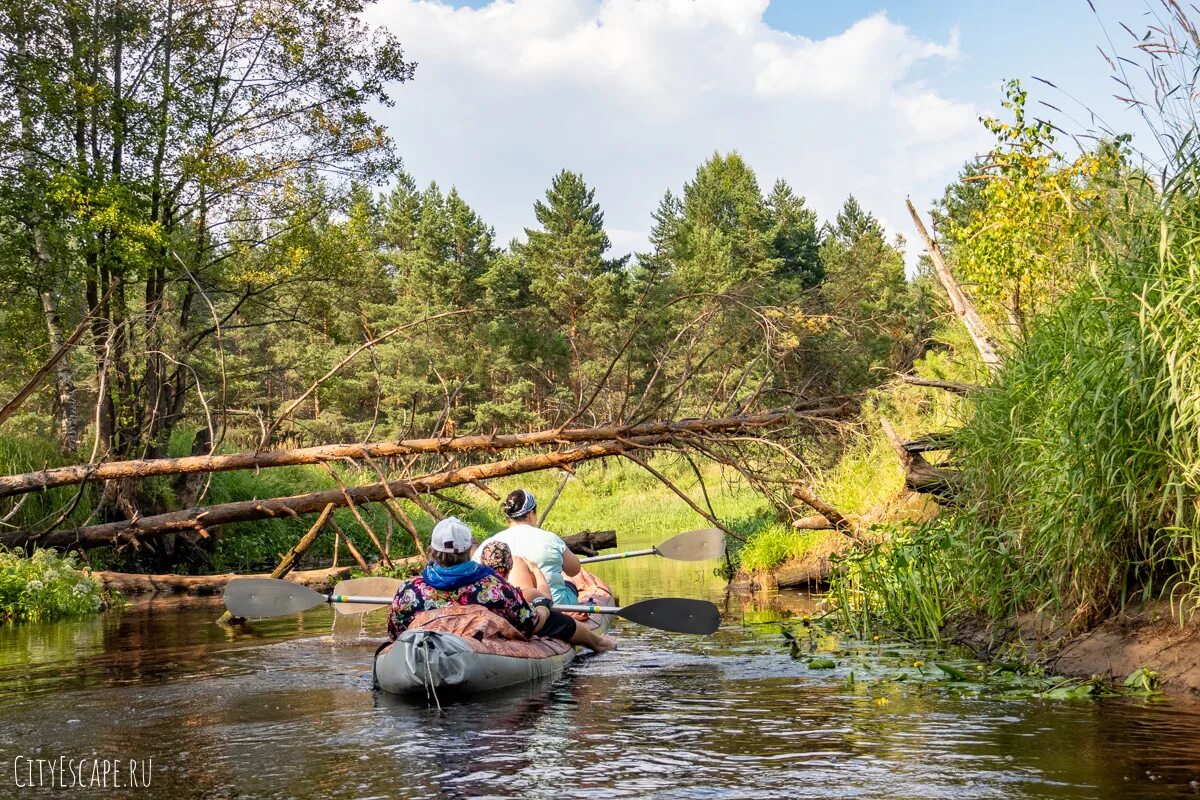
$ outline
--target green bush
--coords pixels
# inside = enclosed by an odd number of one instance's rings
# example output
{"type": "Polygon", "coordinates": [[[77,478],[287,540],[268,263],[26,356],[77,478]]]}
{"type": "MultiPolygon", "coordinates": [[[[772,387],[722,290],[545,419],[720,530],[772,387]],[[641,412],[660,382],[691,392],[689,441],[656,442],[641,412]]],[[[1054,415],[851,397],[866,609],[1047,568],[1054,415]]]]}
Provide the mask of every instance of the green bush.
{"type": "Polygon", "coordinates": [[[770,570],[791,559],[800,557],[811,548],[822,535],[829,535],[824,532],[810,531],[797,531],[785,525],[776,523],[760,528],[750,536],[740,551],[740,563],[742,568],[750,572],[758,572],[770,570]]]}
{"type": "Polygon", "coordinates": [[[98,582],[78,571],[73,554],[59,555],[49,550],[36,550],[30,558],[17,551],[0,548],[0,619],[15,620],[49,620],[93,614],[103,609],[106,599],[98,582]]]}

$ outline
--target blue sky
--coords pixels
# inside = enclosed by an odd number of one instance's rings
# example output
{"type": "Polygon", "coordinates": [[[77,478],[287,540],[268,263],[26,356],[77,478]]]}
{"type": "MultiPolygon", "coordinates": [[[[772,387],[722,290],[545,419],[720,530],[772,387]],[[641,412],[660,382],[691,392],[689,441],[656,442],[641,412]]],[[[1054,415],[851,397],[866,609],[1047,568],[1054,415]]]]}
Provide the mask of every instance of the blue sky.
{"type": "Polygon", "coordinates": [[[1138,130],[1137,118],[1111,97],[1117,87],[1096,48],[1109,34],[1122,48],[1129,39],[1117,22],[1143,29],[1151,6],[1140,0],[1094,0],[1100,20],[1083,0],[1036,2],[809,2],[805,0],[512,0],[453,2],[432,0],[379,0],[366,17],[396,33],[418,66],[415,80],[395,91],[396,107],[379,111],[416,181],[454,185],[506,241],[534,223],[532,206],[561,167],[579,171],[597,191],[617,254],[645,248],[651,213],[666,189],[678,190],[711,152],[737,149],[755,168],[764,191],[782,177],[826,219],[851,192],[893,232],[913,238],[902,203],[909,193],[923,207],[953,178],[962,162],[989,147],[978,114],[998,112],[1003,78],[1022,78],[1035,99],[1048,100],[1063,112],[1039,109],[1068,131],[1090,128],[1087,106],[1118,130],[1138,130]],[[1033,75],[1055,82],[1058,91],[1030,80],[1033,75]]]}

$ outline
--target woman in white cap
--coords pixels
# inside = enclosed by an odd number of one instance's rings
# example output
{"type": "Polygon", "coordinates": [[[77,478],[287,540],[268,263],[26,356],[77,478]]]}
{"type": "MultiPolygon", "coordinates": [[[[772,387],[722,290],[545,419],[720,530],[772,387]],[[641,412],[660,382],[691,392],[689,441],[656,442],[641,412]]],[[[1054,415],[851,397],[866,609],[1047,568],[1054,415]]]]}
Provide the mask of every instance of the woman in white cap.
{"type": "Polygon", "coordinates": [[[600,637],[562,613],[551,609],[548,598],[539,598],[529,605],[520,591],[489,567],[470,559],[474,540],[470,528],[458,518],[450,517],[437,523],[432,531],[428,564],[421,574],[406,581],[400,586],[393,600],[388,621],[389,637],[394,639],[407,629],[417,613],[450,605],[480,605],[506,619],[526,637],[537,635],[560,639],[602,652],[615,648],[615,642],[607,637],[600,637]]]}
{"type": "MultiPolygon", "coordinates": [[[[486,540],[484,545],[497,541],[507,544],[513,555],[531,561],[544,575],[551,592],[553,601],[559,604],[578,604],[577,587],[566,578],[577,576],[582,568],[579,559],[559,536],[537,527],[537,504],[533,493],[525,489],[517,489],[510,493],[502,503],[502,510],[507,518],[509,527],[486,540]]],[[[477,560],[482,547],[475,552],[477,560]]]]}

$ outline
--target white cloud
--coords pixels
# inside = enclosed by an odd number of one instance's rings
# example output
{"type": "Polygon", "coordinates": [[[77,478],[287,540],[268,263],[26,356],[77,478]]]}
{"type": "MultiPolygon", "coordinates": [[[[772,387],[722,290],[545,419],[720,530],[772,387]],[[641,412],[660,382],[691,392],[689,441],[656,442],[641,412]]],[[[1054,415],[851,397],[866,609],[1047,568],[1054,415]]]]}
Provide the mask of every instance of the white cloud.
{"type": "Polygon", "coordinates": [[[381,110],[414,177],[455,185],[506,240],[533,223],[532,204],[561,167],[580,171],[597,190],[616,250],[644,249],[652,211],[666,188],[678,188],[714,150],[740,150],[756,170],[765,189],[778,177],[786,178],[825,217],[831,217],[849,192],[884,219],[903,219],[903,197],[935,195],[961,162],[986,144],[974,105],[943,96],[929,78],[960,56],[957,31],[948,32],[944,42],[926,40],[879,12],[830,37],[813,39],[772,29],[763,20],[767,0],[497,0],[479,9],[453,8],[435,0],[383,0],[368,11],[368,19],[393,30],[419,65],[414,83],[396,89],[397,107],[381,110]]]}

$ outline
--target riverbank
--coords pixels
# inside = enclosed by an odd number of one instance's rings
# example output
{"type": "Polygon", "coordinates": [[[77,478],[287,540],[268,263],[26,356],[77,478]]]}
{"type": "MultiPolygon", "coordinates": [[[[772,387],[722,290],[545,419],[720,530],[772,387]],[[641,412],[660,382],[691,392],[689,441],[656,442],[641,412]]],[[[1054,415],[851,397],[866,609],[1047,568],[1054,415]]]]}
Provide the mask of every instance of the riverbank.
{"type": "Polygon", "coordinates": [[[1139,669],[1147,669],[1157,673],[1162,689],[1174,693],[1200,693],[1200,616],[1193,614],[1182,622],[1165,600],[1131,606],[1086,632],[1073,631],[1068,620],[1052,615],[1025,614],[1005,625],[989,624],[978,619],[961,619],[947,628],[947,638],[972,649],[979,657],[991,660],[1019,659],[1044,667],[1047,671],[1066,676],[1085,678],[1096,676],[1118,683],[1139,669]]]}
{"type": "Polygon", "coordinates": [[[755,569],[743,553],[742,563],[730,582],[730,589],[736,591],[787,589],[817,590],[827,588],[838,560],[856,548],[860,539],[884,541],[895,526],[917,524],[931,520],[939,514],[939,506],[927,495],[914,492],[903,491],[861,515],[850,517],[856,528],[855,536],[835,530],[806,528],[806,525],[818,526],[824,521],[822,517],[811,517],[795,523],[797,540],[805,541],[803,550],[764,569],[755,569]]]}

